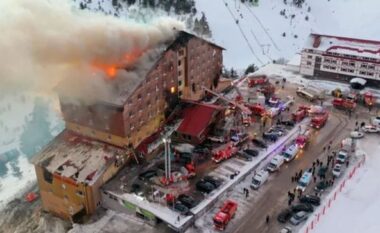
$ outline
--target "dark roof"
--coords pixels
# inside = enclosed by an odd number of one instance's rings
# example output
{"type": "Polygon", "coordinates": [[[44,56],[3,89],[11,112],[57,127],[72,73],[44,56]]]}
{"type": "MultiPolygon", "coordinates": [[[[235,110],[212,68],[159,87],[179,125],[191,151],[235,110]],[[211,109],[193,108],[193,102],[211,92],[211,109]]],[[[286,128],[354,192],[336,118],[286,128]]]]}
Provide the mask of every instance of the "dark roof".
{"type": "Polygon", "coordinates": [[[218,45],[203,38],[197,36],[193,34],[183,31],[179,31],[177,35],[175,40],[168,46],[167,50],[173,49],[177,47],[178,46],[186,46],[186,45],[190,39],[195,38],[197,38],[204,41],[209,44],[222,50],[224,50],[226,49],[218,45]]]}
{"type": "Polygon", "coordinates": [[[206,129],[211,122],[210,122],[215,113],[223,109],[222,107],[214,105],[196,104],[184,110],[183,114],[184,118],[177,130],[179,133],[197,137],[206,129]]]}

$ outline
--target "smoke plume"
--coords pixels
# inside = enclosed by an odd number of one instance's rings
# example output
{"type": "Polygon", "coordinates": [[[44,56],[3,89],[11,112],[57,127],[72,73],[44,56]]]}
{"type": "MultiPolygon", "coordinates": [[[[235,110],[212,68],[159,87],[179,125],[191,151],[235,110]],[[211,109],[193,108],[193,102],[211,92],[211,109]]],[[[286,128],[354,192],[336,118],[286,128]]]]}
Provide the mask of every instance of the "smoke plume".
{"type": "Polygon", "coordinates": [[[111,16],[75,9],[68,0],[0,0],[0,12],[0,91],[31,90],[44,92],[53,90],[59,83],[63,83],[58,90],[65,96],[81,100],[87,103],[101,99],[111,99],[115,97],[115,84],[123,83],[127,88],[129,79],[136,80],[140,74],[119,70],[124,65],[133,65],[137,63],[148,63],[152,53],[157,53],[157,49],[160,45],[173,39],[177,30],[184,29],[183,23],[169,18],[160,18],[145,24],[130,22],[111,16]],[[111,73],[115,82],[107,78],[111,73]]]}

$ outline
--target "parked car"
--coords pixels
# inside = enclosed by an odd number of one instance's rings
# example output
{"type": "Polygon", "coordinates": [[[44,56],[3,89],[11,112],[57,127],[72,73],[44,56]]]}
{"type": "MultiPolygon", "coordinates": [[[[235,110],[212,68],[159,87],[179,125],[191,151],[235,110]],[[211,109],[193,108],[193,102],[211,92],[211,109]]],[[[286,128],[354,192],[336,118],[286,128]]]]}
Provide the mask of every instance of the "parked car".
{"type": "Polygon", "coordinates": [[[173,209],[177,212],[178,212],[183,215],[189,215],[190,213],[189,208],[187,207],[183,204],[179,202],[176,202],[173,207],[173,209]]]}
{"type": "Polygon", "coordinates": [[[372,124],[373,124],[379,127],[380,125],[380,116],[376,116],[378,117],[374,117],[370,120],[372,120],[372,124]]]}
{"type": "Polygon", "coordinates": [[[269,139],[272,140],[277,140],[278,138],[283,136],[283,134],[284,136],[286,132],[283,128],[279,128],[273,127],[271,128],[267,131],[263,133],[263,138],[269,139]]]}
{"type": "Polygon", "coordinates": [[[309,216],[307,212],[303,211],[302,211],[295,213],[290,219],[290,223],[294,225],[298,225],[302,222],[306,220],[308,217],[309,216]]]}
{"type": "Polygon", "coordinates": [[[362,131],[366,132],[367,133],[376,133],[380,132],[380,128],[374,125],[366,125],[362,127],[362,131]]]}
{"type": "Polygon", "coordinates": [[[258,150],[252,149],[247,149],[243,150],[244,152],[254,157],[258,156],[259,152],[258,150]]]}
{"type": "Polygon", "coordinates": [[[210,150],[208,148],[200,146],[198,146],[194,148],[193,152],[199,154],[209,154],[210,152],[210,150]]]}
{"type": "Polygon", "coordinates": [[[198,204],[192,197],[185,194],[182,194],[178,196],[177,199],[180,202],[188,208],[190,209],[194,207],[198,204]]]}
{"type": "Polygon", "coordinates": [[[364,133],[359,131],[353,131],[350,133],[350,137],[353,138],[357,139],[362,138],[364,137],[364,133]]]}
{"type": "Polygon", "coordinates": [[[317,175],[320,177],[326,177],[326,174],[328,170],[328,167],[327,166],[323,166],[319,168],[318,171],[317,175]]]}
{"type": "Polygon", "coordinates": [[[312,195],[304,195],[300,197],[299,200],[302,203],[307,203],[317,206],[321,205],[320,204],[320,198],[316,196],[312,195]]]}
{"type": "Polygon", "coordinates": [[[197,190],[201,191],[202,192],[208,193],[212,192],[212,191],[217,188],[211,183],[203,180],[201,180],[197,182],[196,185],[197,190]]]}
{"type": "Polygon", "coordinates": [[[338,153],[336,160],[337,163],[345,163],[348,158],[348,152],[344,150],[340,150],[338,153]]]}
{"type": "Polygon", "coordinates": [[[263,148],[267,148],[267,144],[263,141],[258,139],[252,139],[252,143],[258,147],[263,148]]]}
{"type": "Polygon", "coordinates": [[[339,164],[335,164],[334,169],[333,167],[332,173],[334,177],[339,177],[341,175],[343,167],[342,164],[337,163],[339,164]]]}
{"type": "Polygon", "coordinates": [[[315,191],[319,192],[323,192],[324,190],[328,188],[328,183],[325,181],[321,181],[319,182],[318,182],[314,189],[315,189],[315,191]]]}
{"type": "Polygon", "coordinates": [[[307,203],[299,203],[301,204],[297,204],[291,207],[291,211],[292,209],[293,213],[296,213],[301,211],[308,212],[313,212],[314,210],[313,206],[311,204],[307,203]]]}
{"type": "Polygon", "coordinates": [[[243,151],[239,151],[236,155],[237,155],[237,157],[245,161],[252,161],[252,156],[249,155],[243,151]]]}
{"type": "Polygon", "coordinates": [[[280,120],[276,123],[279,125],[283,125],[289,127],[293,127],[295,126],[295,122],[292,120],[286,120],[280,121],[280,120]]]}
{"type": "Polygon", "coordinates": [[[223,181],[214,177],[210,176],[204,176],[202,180],[210,183],[216,188],[218,188],[223,182],[223,181]]]}
{"type": "Polygon", "coordinates": [[[292,216],[292,211],[289,209],[283,209],[285,210],[281,211],[277,218],[278,221],[282,223],[286,223],[292,216]]]}
{"type": "Polygon", "coordinates": [[[285,227],[281,229],[279,233],[292,233],[292,229],[289,227],[285,227]]]}
{"type": "Polygon", "coordinates": [[[157,176],[157,171],[155,170],[148,170],[144,172],[139,174],[139,176],[138,176],[140,180],[146,181],[155,176],[157,176]]]}

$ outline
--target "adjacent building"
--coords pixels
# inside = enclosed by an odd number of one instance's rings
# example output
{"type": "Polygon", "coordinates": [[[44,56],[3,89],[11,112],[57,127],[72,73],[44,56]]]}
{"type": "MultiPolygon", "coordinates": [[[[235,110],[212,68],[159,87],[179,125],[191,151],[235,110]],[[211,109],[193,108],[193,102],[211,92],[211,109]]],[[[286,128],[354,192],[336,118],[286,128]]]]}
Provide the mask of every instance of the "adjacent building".
{"type": "MultiPolygon", "coordinates": [[[[101,201],[99,188],[110,179],[134,156],[131,149],[136,148],[145,139],[157,131],[162,125],[176,104],[182,100],[191,101],[197,101],[204,97],[205,93],[203,87],[213,90],[217,87],[222,70],[222,52],[223,48],[184,31],[180,31],[174,40],[167,44],[161,46],[161,50],[152,54],[149,59],[151,66],[141,72],[135,72],[140,75],[132,82],[118,87],[116,98],[104,100],[91,105],[79,105],[64,101],[65,97],[61,95],[61,109],[67,128],[49,144],[33,159],[44,210],[51,212],[63,218],[78,221],[82,216],[94,213],[101,201]]],[[[208,115],[209,120],[215,116],[216,112],[213,108],[208,115]]],[[[202,131],[194,135],[189,135],[203,139],[202,131]]],[[[128,67],[128,71],[133,71],[134,67],[128,67]]]]}
{"type": "Polygon", "coordinates": [[[308,39],[306,44],[301,54],[300,73],[306,76],[325,77],[325,78],[347,80],[353,77],[358,77],[366,79],[371,85],[380,85],[380,41],[376,41],[343,37],[326,35],[311,34],[308,39]]]}

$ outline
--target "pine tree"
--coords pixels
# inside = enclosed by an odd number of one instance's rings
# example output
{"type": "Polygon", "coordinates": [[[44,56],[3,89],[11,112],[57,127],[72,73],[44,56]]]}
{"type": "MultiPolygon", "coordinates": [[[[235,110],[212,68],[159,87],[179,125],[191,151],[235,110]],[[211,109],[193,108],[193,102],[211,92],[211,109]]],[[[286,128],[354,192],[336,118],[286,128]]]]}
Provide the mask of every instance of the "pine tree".
{"type": "Polygon", "coordinates": [[[200,32],[200,34],[208,37],[211,37],[212,35],[207,19],[204,12],[202,12],[202,16],[200,20],[199,21],[201,27],[200,32]]]}
{"type": "Polygon", "coordinates": [[[244,73],[245,73],[246,76],[247,74],[255,72],[258,68],[258,67],[253,64],[249,65],[246,69],[244,73]]]}
{"type": "Polygon", "coordinates": [[[36,98],[31,120],[27,122],[23,132],[20,138],[21,143],[20,149],[26,156],[30,157],[37,153],[44,146],[51,140],[53,136],[51,135],[50,128],[50,124],[47,119],[48,115],[48,110],[47,103],[41,99],[37,99],[36,98]]]}

